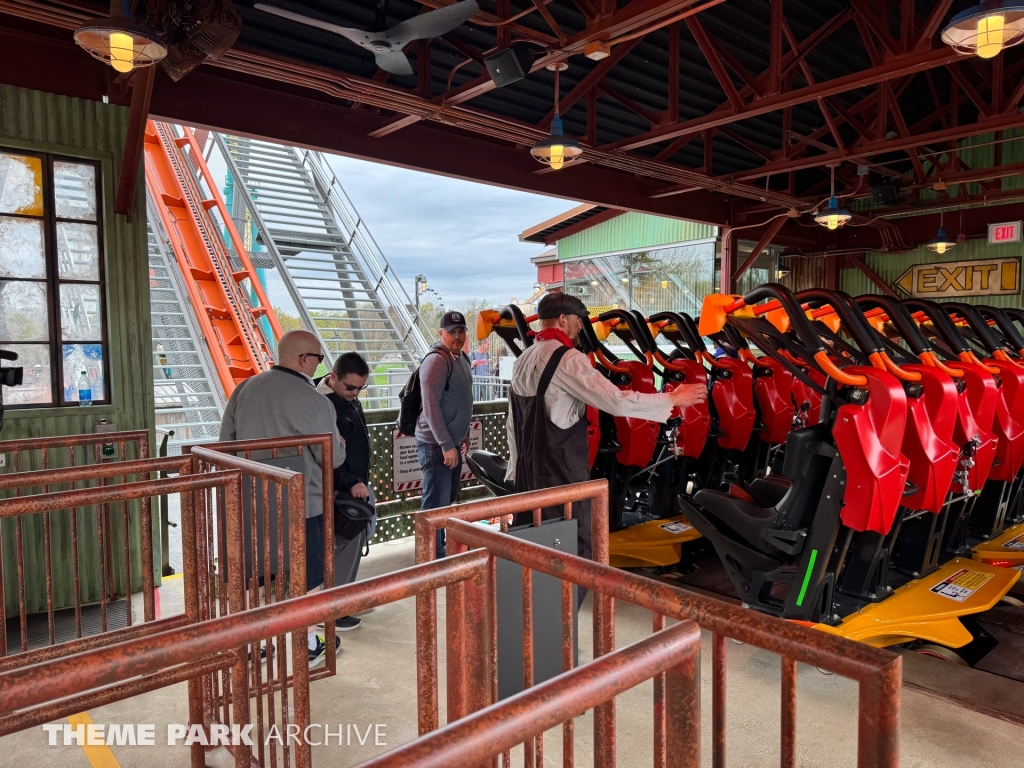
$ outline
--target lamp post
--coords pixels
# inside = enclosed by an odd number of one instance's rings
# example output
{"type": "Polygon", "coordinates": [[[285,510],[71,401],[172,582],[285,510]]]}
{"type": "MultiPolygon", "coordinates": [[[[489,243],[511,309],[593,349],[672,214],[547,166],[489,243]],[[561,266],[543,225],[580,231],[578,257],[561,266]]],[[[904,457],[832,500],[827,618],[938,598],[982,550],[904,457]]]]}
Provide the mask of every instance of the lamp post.
{"type": "Polygon", "coordinates": [[[415,276],[414,292],[416,313],[419,317],[420,305],[420,294],[426,290],[426,277],[421,274],[415,276]]]}

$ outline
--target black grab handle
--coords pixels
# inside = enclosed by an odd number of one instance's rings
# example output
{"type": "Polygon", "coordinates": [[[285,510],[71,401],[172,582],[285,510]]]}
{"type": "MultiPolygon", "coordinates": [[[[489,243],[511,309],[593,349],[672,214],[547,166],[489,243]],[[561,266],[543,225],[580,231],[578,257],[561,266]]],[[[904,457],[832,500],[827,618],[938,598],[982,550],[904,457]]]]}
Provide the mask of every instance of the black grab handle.
{"type": "Polygon", "coordinates": [[[743,296],[744,302],[748,305],[753,305],[764,299],[778,299],[789,316],[792,327],[804,345],[813,355],[825,350],[821,340],[814,331],[799,302],[790,289],[778,283],[767,283],[753,289],[743,296]]]}
{"type": "Polygon", "coordinates": [[[956,356],[971,349],[960,332],[952,322],[947,312],[935,302],[931,300],[913,298],[902,300],[903,305],[911,311],[919,311],[924,313],[931,321],[936,333],[946,344],[956,356]]]}
{"type": "Polygon", "coordinates": [[[998,350],[1003,349],[1003,346],[992,333],[987,323],[976,310],[974,306],[959,302],[945,302],[941,306],[948,311],[955,312],[963,317],[986,349],[991,354],[998,350]]]}
{"type": "Polygon", "coordinates": [[[976,305],[974,307],[983,318],[993,320],[1005,336],[1008,342],[1014,346],[1013,352],[1017,354],[1024,350],[1024,337],[1017,328],[1010,317],[1006,314],[1004,310],[987,305],[976,305]]]}
{"type": "Polygon", "coordinates": [[[930,344],[903,304],[892,297],[874,294],[867,294],[856,297],[855,301],[861,309],[870,309],[879,308],[885,311],[890,321],[915,355],[919,356],[933,350],[930,344]]]}
{"type": "Polygon", "coordinates": [[[862,312],[855,308],[849,296],[836,291],[815,288],[801,291],[795,297],[802,303],[806,303],[814,307],[819,307],[824,304],[830,305],[833,311],[839,316],[847,330],[864,353],[868,355],[881,352],[883,348],[879,343],[862,312]]]}

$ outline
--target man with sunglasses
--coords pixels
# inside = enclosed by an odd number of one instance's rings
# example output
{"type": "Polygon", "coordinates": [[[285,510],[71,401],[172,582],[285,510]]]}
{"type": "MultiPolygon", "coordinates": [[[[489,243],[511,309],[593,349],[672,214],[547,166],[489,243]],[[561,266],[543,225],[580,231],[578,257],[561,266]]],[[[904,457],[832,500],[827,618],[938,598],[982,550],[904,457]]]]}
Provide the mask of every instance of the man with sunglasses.
{"type": "MultiPolygon", "coordinates": [[[[335,410],[337,427],[346,450],[345,462],[334,473],[334,491],[350,494],[354,498],[374,504],[374,497],[369,484],[370,448],[367,425],[358,394],[366,388],[370,370],[365,360],[356,352],[347,352],[337,358],[330,374],[322,379],[316,391],[325,395],[335,410]]],[[[372,537],[377,518],[357,532],[348,530],[338,533],[339,513],[336,509],[335,530],[335,585],[340,586],[356,581],[365,543],[372,537]]],[[[352,631],[360,626],[361,620],[353,615],[335,619],[336,628],[340,631],[352,631]]],[[[353,528],[351,520],[347,528],[353,528]]]]}
{"type": "MultiPolygon", "coordinates": [[[[232,392],[221,423],[220,441],[230,441],[326,434],[332,434],[332,466],[337,469],[345,462],[346,454],[336,426],[334,409],[326,397],[316,391],[312,378],[324,357],[318,337],[308,331],[294,330],[283,335],[278,343],[278,363],[269,370],[241,381],[232,392]]],[[[323,505],[322,457],[320,447],[314,446],[302,452],[306,497],[306,535],[307,591],[317,590],[324,582],[323,505]]],[[[312,668],[324,664],[327,650],[323,639],[311,628],[308,634],[309,663],[312,668]]],[[[337,635],[335,653],[341,645],[337,635]]]]}

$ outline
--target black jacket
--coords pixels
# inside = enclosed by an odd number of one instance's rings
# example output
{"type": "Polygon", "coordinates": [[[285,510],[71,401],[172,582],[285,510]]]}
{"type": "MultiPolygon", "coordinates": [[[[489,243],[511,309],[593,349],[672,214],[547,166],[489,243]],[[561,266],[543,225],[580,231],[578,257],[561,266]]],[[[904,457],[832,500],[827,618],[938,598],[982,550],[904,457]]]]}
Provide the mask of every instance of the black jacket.
{"type": "Polygon", "coordinates": [[[342,466],[334,470],[334,486],[336,490],[347,491],[360,482],[369,485],[370,446],[367,427],[361,404],[358,400],[348,402],[333,392],[326,395],[335,408],[337,425],[340,436],[345,441],[346,459],[342,466]]]}

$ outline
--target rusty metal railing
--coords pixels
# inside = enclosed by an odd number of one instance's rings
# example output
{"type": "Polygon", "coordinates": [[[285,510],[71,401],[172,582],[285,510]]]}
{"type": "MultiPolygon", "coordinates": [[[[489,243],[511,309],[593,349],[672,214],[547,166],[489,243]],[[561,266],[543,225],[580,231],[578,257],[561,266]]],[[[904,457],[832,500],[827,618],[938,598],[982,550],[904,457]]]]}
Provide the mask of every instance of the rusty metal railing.
{"type": "MultiPolygon", "coordinates": [[[[724,766],[725,638],[731,637],[782,656],[782,764],[795,767],[795,663],[804,662],[855,680],[860,684],[858,765],[896,768],[898,757],[900,656],[756,613],[532,543],[469,522],[463,518],[490,517],[555,505],[591,498],[596,527],[607,486],[600,481],[468,505],[456,514],[442,509],[423,514],[418,523],[430,543],[436,520],[445,520],[450,557],[370,580],[242,610],[246,602],[240,506],[241,470],[234,470],[141,484],[152,493],[166,492],[168,483],[193,483],[200,492],[226,477],[230,483],[225,498],[229,613],[215,618],[29,666],[0,671],[0,712],[15,713],[0,720],[0,735],[12,717],[31,724],[31,712],[45,711],[50,718],[188,678],[191,723],[209,723],[199,689],[201,676],[231,667],[230,711],[218,722],[248,723],[249,699],[245,647],[255,648],[259,638],[299,634],[314,621],[357,612],[413,596],[430,598],[440,587],[448,590],[447,662],[449,724],[369,764],[376,766],[479,766],[523,742],[526,766],[541,765],[544,731],[563,723],[563,766],[574,765],[572,718],[593,707],[595,766],[610,768],[615,765],[615,695],[645,679],[654,678],[654,765],[687,768],[700,766],[700,708],[696,624],[713,633],[712,765],[724,766]],[[535,687],[529,675],[533,630],[530,591],[534,570],[562,580],[563,609],[572,584],[595,592],[595,605],[607,605],[606,626],[595,627],[595,661],[573,670],[571,612],[563,611],[563,675],[535,687]],[[496,561],[499,557],[523,567],[524,692],[496,705],[496,561]],[[614,650],[612,606],[617,599],[651,610],[654,635],[629,648],[614,650]],[[666,617],[681,622],[666,629],[666,617]]],[[[420,712],[436,713],[437,679],[424,686],[423,665],[417,667],[420,712]]],[[[428,626],[434,639],[423,637],[418,615],[417,660],[432,650],[436,670],[436,623],[428,626]]],[[[234,748],[235,767],[249,766],[258,759],[249,748],[234,748]]],[[[293,754],[296,766],[310,766],[310,747],[300,741],[293,754]]],[[[196,571],[197,546],[185,549],[186,571],[196,571]]],[[[193,768],[204,765],[203,745],[191,745],[193,768]]],[[[127,492],[130,486],[68,492],[76,494],[127,492]]],[[[182,516],[186,541],[195,536],[191,514],[182,516]]]]}
{"type": "MultiPolygon", "coordinates": [[[[562,505],[564,520],[572,519],[575,504],[588,501],[590,506],[592,557],[595,562],[607,564],[609,556],[608,485],[602,480],[488,499],[418,513],[415,523],[416,563],[428,562],[436,556],[436,530],[454,519],[470,523],[499,518],[502,532],[509,531],[508,516],[532,511],[532,525],[541,526],[543,509],[562,505]]],[[[439,722],[437,625],[436,595],[422,594],[416,600],[418,703],[419,733],[423,735],[437,729],[439,722]]],[[[479,604],[468,607],[462,586],[454,586],[446,594],[447,660],[448,679],[447,708],[449,723],[467,713],[465,681],[470,672],[462,666],[467,656],[475,660],[483,659],[479,650],[459,648],[467,612],[482,610],[479,604]]],[[[594,657],[602,656],[614,650],[614,608],[612,600],[595,592],[593,610],[594,657]]],[[[563,670],[571,669],[574,657],[572,585],[563,579],[561,597],[563,670]]],[[[595,710],[595,729],[602,739],[612,726],[613,702],[600,704],[595,710]]],[[[524,687],[533,686],[533,636],[524,632],[524,687]]],[[[524,627],[532,624],[532,581],[524,571],[524,627]]],[[[495,648],[497,627],[496,610],[492,601],[490,615],[473,617],[477,622],[486,618],[492,629],[495,648]]],[[[563,749],[572,754],[572,720],[564,724],[563,749]]],[[[497,681],[496,660],[492,657],[488,673],[497,681]]],[[[538,741],[535,747],[538,760],[543,761],[543,741],[538,741]]],[[[509,766],[510,756],[505,754],[505,764],[509,766]]]]}
{"type": "MultiPolygon", "coordinates": [[[[93,446],[98,460],[103,446],[110,440],[119,456],[125,458],[127,444],[136,440],[136,453],[148,453],[148,433],[134,432],[41,439],[36,446],[32,440],[0,441],[0,453],[11,453],[14,471],[24,464],[42,466],[38,469],[0,474],[0,496],[8,497],[0,504],[0,519],[9,520],[14,533],[14,552],[21,653],[29,650],[28,614],[46,610],[49,645],[57,644],[55,611],[74,606],[76,639],[83,638],[82,603],[99,602],[101,633],[108,632],[108,604],[124,597],[126,627],[133,625],[131,605],[133,554],[139,560],[144,622],[154,621],[154,599],[153,534],[150,497],[113,504],[107,500],[93,508],[18,511],[9,502],[17,498],[38,498],[44,494],[85,483],[103,486],[149,475],[162,470],[177,470],[184,462],[180,458],[123,460],[76,464],[76,448],[93,446]],[[66,451],[66,466],[50,469],[50,450],[66,451]],[[46,585],[44,605],[28,593],[36,591],[40,582],[46,585]],[[96,579],[95,595],[83,585],[83,575],[96,579]],[[67,579],[55,578],[54,563],[60,564],[67,579]],[[83,563],[95,560],[95,569],[83,571],[83,563]],[[41,535],[37,541],[27,534],[41,527],[41,535]],[[42,553],[41,561],[27,556],[25,551],[42,553]],[[122,559],[122,569],[115,570],[115,553],[122,559]],[[59,534],[51,532],[54,513],[59,534]],[[121,506],[119,525],[112,524],[117,520],[117,506],[121,506]],[[133,547],[133,528],[137,534],[139,542],[133,547]]],[[[0,606],[6,606],[9,589],[3,578],[3,536],[0,532],[0,606]]],[[[4,621],[0,626],[0,657],[11,653],[4,621]]]]}
{"type": "MultiPolygon", "coordinates": [[[[225,520],[226,511],[209,489],[196,496],[196,540],[182,544],[194,552],[197,565],[197,589],[185,592],[186,605],[194,603],[200,622],[304,595],[307,585],[305,476],[301,473],[263,463],[260,459],[274,459],[319,448],[323,488],[324,544],[324,588],[334,586],[333,483],[331,435],[317,435],[228,442],[188,446],[183,451],[194,459],[193,472],[202,473],[233,468],[242,475],[242,503],[233,513],[237,520],[225,520]],[[232,566],[232,552],[243,553],[245,588],[240,608],[234,607],[222,586],[232,566]],[[239,543],[226,541],[225,533],[233,527],[241,533],[239,543]],[[287,500],[287,531],[283,517],[287,500]]],[[[306,629],[294,629],[290,651],[285,634],[263,637],[246,651],[248,695],[255,698],[256,759],[266,765],[265,734],[279,725],[284,732],[290,723],[304,729],[309,723],[309,681],[336,674],[335,622],[326,620],[324,634],[328,650],[325,667],[311,672],[306,653],[306,629]],[[266,661],[265,675],[261,658],[264,653],[266,661]]],[[[225,668],[207,676],[201,683],[202,708],[205,722],[225,723],[232,697],[233,672],[225,668]]],[[[292,748],[286,741],[280,754],[284,765],[290,764],[292,748]]]]}
{"type": "MultiPolygon", "coordinates": [[[[524,606],[528,603],[529,568],[592,590],[613,605],[616,599],[651,610],[653,631],[659,632],[664,629],[666,617],[680,621],[694,621],[712,634],[712,766],[725,767],[725,639],[732,638],[782,656],[781,717],[781,766],[796,767],[796,662],[802,662],[859,682],[858,763],[859,768],[897,768],[902,657],[889,651],[877,649],[680,589],[657,581],[566,554],[448,516],[446,526],[447,537],[457,552],[467,547],[489,550],[492,570],[496,556],[523,566],[524,606]]],[[[666,725],[666,680],[662,675],[655,678],[655,716],[654,765],[700,765],[699,751],[692,761],[669,753],[671,734],[666,725]]],[[[597,768],[611,768],[615,763],[614,699],[595,708],[594,757],[597,768]]],[[[479,688],[496,676],[494,657],[489,657],[490,670],[474,670],[468,677],[479,688]]],[[[463,754],[458,746],[434,737],[436,746],[447,745],[446,758],[463,754]]],[[[533,652],[528,637],[529,616],[524,608],[524,657],[533,652]]],[[[478,620],[476,604],[466,597],[468,619],[478,620]]],[[[541,739],[532,742],[537,766],[542,762],[541,739]]],[[[573,756],[563,748],[563,765],[573,766],[573,756]]],[[[595,625],[595,660],[611,651],[599,652],[595,625]]],[[[573,656],[565,655],[564,666],[570,668],[573,656]]],[[[420,689],[421,699],[430,697],[429,689],[420,689]]],[[[699,704],[690,713],[697,718],[699,731],[699,704]]],[[[448,646],[449,671],[454,659],[448,646]]],[[[480,694],[468,693],[471,702],[480,694]]],[[[379,765],[413,764],[383,762],[379,765]]],[[[563,624],[572,625],[563,614],[563,624]]]]}
{"type": "MultiPolygon", "coordinates": [[[[4,517],[69,510],[73,513],[84,507],[126,502],[171,493],[181,493],[183,536],[193,536],[191,493],[215,487],[225,488],[225,503],[229,509],[238,505],[240,474],[237,470],[197,476],[184,474],[177,478],[133,482],[11,498],[0,505],[0,512],[4,517]]],[[[191,678],[208,668],[207,659],[196,659],[192,665],[174,670],[154,670],[154,674],[130,680],[123,676],[112,679],[107,687],[97,691],[70,691],[67,696],[37,702],[35,706],[27,699],[10,702],[0,710],[0,736],[5,734],[191,678]]],[[[196,621],[197,617],[187,611],[182,615],[129,627],[6,657],[0,659],[0,676],[25,676],[31,680],[35,670],[61,659],[83,653],[105,654],[112,646],[135,641],[144,644],[161,633],[196,621]]],[[[134,462],[125,464],[64,470],[66,480],[76,474],[106,472],[108,479],[115,470],[124,473],[134,462]]],[[[173,466],[171,458],[144,461],[147,472],[173,466]]],[[[195,573],[193,559],[185,552],[185,573],[195,573]]],[[[178,467],[190,460],[178,457],[178,467]]],[[[243,714],[248,715],[247,704],[243,714]]],[[[237,583],[241,592],[241,579],[237,583]]]]}
{"type": "MultiPolygon", "coordinates": [[[[485,552],[470,552],[354,584],[297,597],[126,642],[113,647],[95,649],[32,666],[0,673],[0,711],[54,707],[56,702],[89,700],[120,681],[155,680],[158,673],[184,675],[180,670],[203,663],[207,669],[244,668],[244,649],[266,635],[276,636],[303,631],[306,626],[340,615],[348,615],[481,576],[489,559],[485,552]]],[[[244,724],[248,711],[243,686],[233,689],[235,711],[242,716],[234,722],[244,724]]],[[[295,749],[295,765],[310,766],[309,746],[300,740],[295,749]]],[[[236,768],[249,768],[254,757],[245,749],[233,749],[236,768]]],[[[191,745],[192,768],[205,766],[203,744],[191,745]]],[[[239,476],[235,471],[199,476],[208,482],[220,475],[239,476]]],[[[190,723],[202,723],[202,713],[190,709],[190,723]]],[[[119,698],[127,698],[135,693],[127,692],[119,698]]],[[[235,599],[243,599],[239,589],[235,599]]]]}

